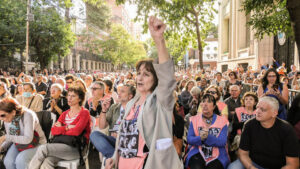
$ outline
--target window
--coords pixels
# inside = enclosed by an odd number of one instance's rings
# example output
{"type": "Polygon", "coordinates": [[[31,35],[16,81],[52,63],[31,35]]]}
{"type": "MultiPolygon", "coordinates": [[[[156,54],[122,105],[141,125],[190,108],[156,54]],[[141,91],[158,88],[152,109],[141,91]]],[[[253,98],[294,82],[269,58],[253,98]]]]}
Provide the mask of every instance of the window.
{"type": "Polygon", "coordinates": [[[210,55],[208,54],[207,53],[206,58],[208,58],[209,60],[210,55]]]}
{"type": "Polygon", "coordinates": [[[210,50],[210,47],[207,47],[207,50],[210,50]]]}
{"type": "Polygon", "coordinates": [[[217,47],[214,47],[214,50],[217,51],[217,47]]]}
{"type": "Polygon", "coordinates": [[[214,54],[214,58],[217,58],[217,54],[214,54]]]}

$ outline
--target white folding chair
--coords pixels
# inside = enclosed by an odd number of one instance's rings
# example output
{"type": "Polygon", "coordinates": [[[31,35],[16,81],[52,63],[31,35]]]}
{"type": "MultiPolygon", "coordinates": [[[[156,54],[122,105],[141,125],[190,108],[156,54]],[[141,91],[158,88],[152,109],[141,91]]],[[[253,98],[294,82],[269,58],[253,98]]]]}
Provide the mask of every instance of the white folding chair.
{"type": "MultiPolygon", "coordinates": [[[[69,160],[59,161],[57,165],[59,167],[63,167],[69,169],[77,169],[80,164],[80,159],[77,159],[73,160],[69,160]]],[[[88,159],[89,149],[90,142],[89,142],[87,147],[87,151],[85,155],[84,154],[83,159],[85,162],[85,168],[88,169],[89,169],[88,159]]],[[[95,118],[91,116],[91,121],[92,123],[91,130],[92,132],[94,128],[96,123],[96,119],[95,118]]]]}

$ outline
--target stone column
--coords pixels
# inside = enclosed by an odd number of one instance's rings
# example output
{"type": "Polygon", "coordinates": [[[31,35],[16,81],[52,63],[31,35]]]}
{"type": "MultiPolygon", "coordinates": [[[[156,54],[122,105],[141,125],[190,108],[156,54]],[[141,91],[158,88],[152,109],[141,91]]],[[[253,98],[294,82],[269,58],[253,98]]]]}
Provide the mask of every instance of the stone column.
{"type": "Polygon", "coordinates": [[[76,57],[76,65],[75,69],[78,70],[80,70],[80,54],[77,54],[76,57]]]}

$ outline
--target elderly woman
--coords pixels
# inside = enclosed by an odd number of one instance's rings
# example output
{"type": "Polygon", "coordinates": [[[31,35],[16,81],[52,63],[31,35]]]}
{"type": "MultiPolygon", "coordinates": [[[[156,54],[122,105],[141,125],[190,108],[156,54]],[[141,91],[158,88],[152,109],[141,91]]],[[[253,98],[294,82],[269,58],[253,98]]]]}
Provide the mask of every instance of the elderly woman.
{"type": "Polygon", "coordinates": [[[111,158],[106,160],[106,169],[111,168],[114,166],[119,169],[164,169],[168,168],[173,169],[182,169],[183,167],[177,154],[172,140],[173,136],[172,131],[172,121],[174,102],[173,92],[176,86],[176,82],[174,76],[174,65],[167,52],[163,35],[166,25],[161,21],[154,17],[150,17],[149,26],[150,32],[158,50],[158,62],[153,63],[149,60],[143,60],[138,62],[136,66],[137,74],[137,95],[127,104],[124,117],[120,125],[119,133],[116,142],[116,149],[114,156],[111,158]],[[133,145],[129,146],[129,143],[136,143],[133,145]]]}
{"type": "Polygon", "coordinates": [[[36,114],[32,111],[23,107],[13,98],[8,97],[0,101],[0,120],[3,120],[5,123],[6,135],[0,137],[0,149],[5,151],[7,148],[8,150],[4,160],[4,164],[7,169],[26,169],[30,161],[34,155],[36,151],[38,145],[46,143],[46,139],[36,114]]]}
{"type": "Polygon", "coordinates": [[[55,114],[57,116],[57,120],[58,118],[62,113],[70,108],[68,104],[68,102],[66,98],[62,95],[63,89],[63,88],[60,84],[56,83],[52,85],[51,86],[50,93],[50,97],[43,100],[43,110],[48,110],[55,114]]]}
{"type": "MultiPolygon", "coordinates": [[[[209,86],[204,92],[204,94],[209,94],[213,96],[216,100],[216,102],[217,108],[219,112],[215,111],[215,113],[221,113],[217,115],[221,115],[220,114],[226,117],[228,117],[228,107],[224,102],[220,101],[221,96],[221,92],[220,92],[218,87],[213,85],[209,86]]],[[[198,112],[202,112],[202,108],[203,107],[199,106],[198,112]]]]}
{"type": "Polygon", "coordinates": [[[268,70],[263,77],[262,82],[258,89],[258,97],[260,98],[264,96],[269,96],[273,97],[277,99],[279,103],[278,117],[284,120],[286,120],[287,116],[285,105],[288,104],[288,88],[286,84],[284,84],[280,83],[280,78],[278,73],[274,68],[273,70],[272,68],[268,70]]]}
{"type": "Polygon", "coordinates": [[[225,91],[223,100],[224,100],[229,97],[230,97],[229,88],[232,85],[236,85],[241,86],[241,81],[238,80],[238,77],[236,72],[232,71],[228,74],[229,79],[225,82],[225,91]]]}
{"type": "Polygon", "coordinates": [[[206,94],[202,97],[202,101],[200,104],[202,108],[202,112],[190,118],[191,123],[190,123],[187,137],[187,141],[189,145],[187,154],[185,160],[185,167],[189,167],[191,169],[197,169],[208,168],[221,169],[226,168],[229,163],[228,155],[226,149],[228,122],[226,118],[218,115],[213,112],[216,106],[216,100],[212,95],[206,94]]]}
{"type": "Polygon", "coordinates": [[[239,142],[241,134],[241,131],[243,127],[245,122],[250,119],[254,117],[255,117],[255,112],[256,106],[258,102],[258,98],[256,94],[252,92],[246,92],[243,97],[241,101],[242,107],[236,108],[235,111],[234,118],[233,116],[232,130],[229,137],[229,141],[231,148],[230,146],[231,151],[235,151],[237,150],[239,146],[239,142]]]}
{"type": "Polygon", "coordinates": [[[82,107],[85,98],[85,94],[84,90],[80,87],[76,86],[72,86],[68,88],[68,94],[67,98],[70,109],[62,113],[52,129],[51,128],[51,132],[54,137],[52,143],[45,144],[39,147],[31,162],[30,161],[29,169],[54,169],[57,163],[62,160],[72,160],[80,158],[80,153],[76,145],[67,143],[69,140],[73,140],[77,136],[83,135],[86,141],[85,143],[87,144],[89,140],[89,136],[91,131],[90,124],[90,118],[89,111],[82,107]],[[63,139],[57,139],[59,138],[65,138],[63,139]],[[63,137],[68,136],[70,137],[63,137]]]}

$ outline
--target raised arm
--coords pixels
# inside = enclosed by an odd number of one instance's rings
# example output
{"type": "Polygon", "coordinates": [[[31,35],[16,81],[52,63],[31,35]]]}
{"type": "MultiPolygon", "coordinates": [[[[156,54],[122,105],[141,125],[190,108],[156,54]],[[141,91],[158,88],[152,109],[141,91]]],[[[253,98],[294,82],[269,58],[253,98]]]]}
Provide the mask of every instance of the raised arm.
{"type": "Polygon", "coordinates": [[[169,60],[169,57],[170,59],[165,43],[164,34],[165,28],[166,30],[166,25],[160,20],[153,16],[152,15],[149,19],[149,27],[150,33],[155,43],[158,53],[158,58],[159,64],[161,64],[169,60]]]}

